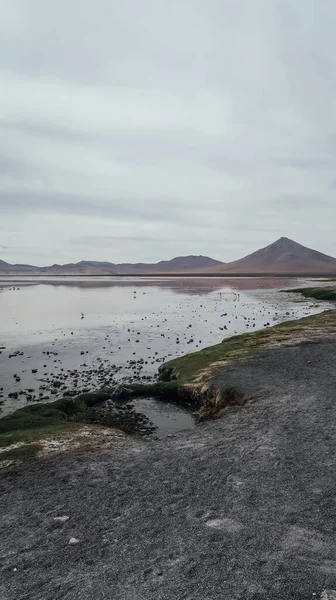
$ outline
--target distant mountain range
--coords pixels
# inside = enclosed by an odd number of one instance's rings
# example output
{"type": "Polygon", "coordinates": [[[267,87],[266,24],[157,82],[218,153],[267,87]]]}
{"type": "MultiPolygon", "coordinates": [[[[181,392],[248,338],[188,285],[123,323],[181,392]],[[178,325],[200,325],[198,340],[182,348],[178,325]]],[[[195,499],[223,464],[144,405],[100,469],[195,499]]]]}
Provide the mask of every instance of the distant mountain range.
{"type": "Polygon", "coordinates": [[[25,275],[130,275],[207,274],[212,275],[216,274],[234,275],[245,274],[308,275],[336,275],[336,259],[332,257],[306,247],[285,237],[281,238],[268,246],[234,262],[224,263],[205,256],[195,256],[177,257],[167,261],[161,261],[157,263],[115,264],[110,262],[84,261],[62,265],[55,264],[47,267],[39,267],[23,264],[12,265],[0,260],[0,274],[25,275]]]}
{"type": "Polygon", "coordinates": [[[18,274],[59,275],[88,275],[92,274],[99,275],[108,275],[167,274],[174,273],[178,274],[183,273],[199,273],[213,268],[222,267],[224,263],[205,256],[188,256],[184,257],[177,257],[168,261],[161,261],[155,264],[147,263],[132,263],[115,264],[110,262],[88,261],[83,261],[61,265],[55,264],[51,266],[43,267],[38,267],[30,265],[18,264],[13,265],[0,260],[0,274],[18,274]]]}

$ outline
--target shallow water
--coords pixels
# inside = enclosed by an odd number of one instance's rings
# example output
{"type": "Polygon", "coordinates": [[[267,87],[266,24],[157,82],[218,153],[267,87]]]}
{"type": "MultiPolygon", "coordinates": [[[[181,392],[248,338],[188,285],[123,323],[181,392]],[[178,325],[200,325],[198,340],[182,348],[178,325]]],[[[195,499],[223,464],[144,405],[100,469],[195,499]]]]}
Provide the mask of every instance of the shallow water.
{"type": "Polygon", "coordinates": [[[133,405],[136,411],[146,416],[157,429],[155,431],[153,435],[158,438],[166,437],[169,433],[171,435],[180,431],[193,428],[196,424],[195,420],[189,411],[173,404],[165,403],[155,398],[139,398],[133,401],[133,405]]]}
{"type": "Polygon", "coordinates": [[[297,295],[279,294],[281,288],[297,287],[305,281],[264,278],[229,279],[213,278],[166,278],[161,280],[128,278],[60,278],[37,280],[27,277],[19,280],[0,281],[0,363],[0,385],[4,400],[2,415],[31,402],[111,385],[121,381],[151,380],[162,363],[174,357],[217,343],[230,336],[255,330],[284,321],[319,312],[324,307],[307,300],[300,300],[297,295]],[[18,393],[18,397],[7,400],[7,393],[18,393]]]}

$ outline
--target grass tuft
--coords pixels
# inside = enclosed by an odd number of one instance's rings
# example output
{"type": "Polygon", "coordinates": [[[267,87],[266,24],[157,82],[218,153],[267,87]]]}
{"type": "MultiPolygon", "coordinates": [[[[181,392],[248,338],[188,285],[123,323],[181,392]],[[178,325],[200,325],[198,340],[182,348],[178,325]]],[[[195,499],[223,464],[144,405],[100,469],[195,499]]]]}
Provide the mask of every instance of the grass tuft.
{"type": "Polygon", "coordinates": [[[314,298],[318,300],[325,301],[336,301],[336,287],[313,287],[309,288],[305,288],[288,290],[293,293],[298,293],[302,295],[306,298],[314,298]]]}

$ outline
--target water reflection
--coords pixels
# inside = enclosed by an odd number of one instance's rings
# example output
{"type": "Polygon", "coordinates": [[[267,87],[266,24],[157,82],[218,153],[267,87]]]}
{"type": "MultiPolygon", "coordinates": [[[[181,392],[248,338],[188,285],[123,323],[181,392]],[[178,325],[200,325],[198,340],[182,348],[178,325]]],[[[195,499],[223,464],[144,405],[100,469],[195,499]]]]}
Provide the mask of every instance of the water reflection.
{"type": "Polygon", "coordinates": [[[149,278],[120,278],[116,277],[100,278],[77,278],[73,277],[57,278],[29,278],[29,277],[17,279],[8,277],[0,280],[0,289],[11,288],[15,287],[16,292],[18,287],[47,285],[55,287],[67,287],[80,289],[135,288],[146,288],[146,287],[170,290],[178,294],[203,295],[209,294],[216,290],[227,289],[241,290],[272,289],[277,289],[297,287],[299,280],[296,278],[251,277],[245,278],[239,277],[233,278],[203,277],[149,278]]]}

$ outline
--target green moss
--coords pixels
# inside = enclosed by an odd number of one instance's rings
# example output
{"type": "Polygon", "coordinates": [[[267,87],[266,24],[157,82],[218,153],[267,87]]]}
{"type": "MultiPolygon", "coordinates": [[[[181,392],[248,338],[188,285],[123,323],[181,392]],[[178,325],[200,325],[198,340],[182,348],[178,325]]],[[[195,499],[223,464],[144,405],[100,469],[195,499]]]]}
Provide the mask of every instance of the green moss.
{"type": "Polygon", "coordinates": [[[137,397],[152,396],[157,397],[161,399],[168,398],[177,398],[179,391],[179,386],[177,382],[171,381],[167,382],[159,381],[154,383],[148,384],[131,384],[124,387],[132,391],[132,396],[137,397]]]}
{"type": "Polygon", "coordinates": [[[293,293],[298,293],[302,295],[307,298],[314,298],[318,300],[327,301],[336,301],[336,287],[327,287],[316,287],[287,290],[293,293]]]}
{"type": "MultiPolygon", "coordinates": [[[[72,430],[80,424],[92,422],[92,409],[110,398],[116,390],[112,388],[84,394],[74,398],[63,398],[47,404],[41,403],[26,406],[0,419],[0,446],[6,445],[24,440],[32,441],[55,431],[59,433],[72,430]]],[[[154,384],[133,384],[121,387],[118,395],[119,399],[145,396],[149,395],[174,402],[178,401],[178,386],[176,382],[159,382],[154,384]]],[[[120,427],[120,419],[116,419],[115,423],[111,422],[110,427],[120,427]]],[[[124,431],[128,433],[129,429],[125,421],[124,431]]]]}

